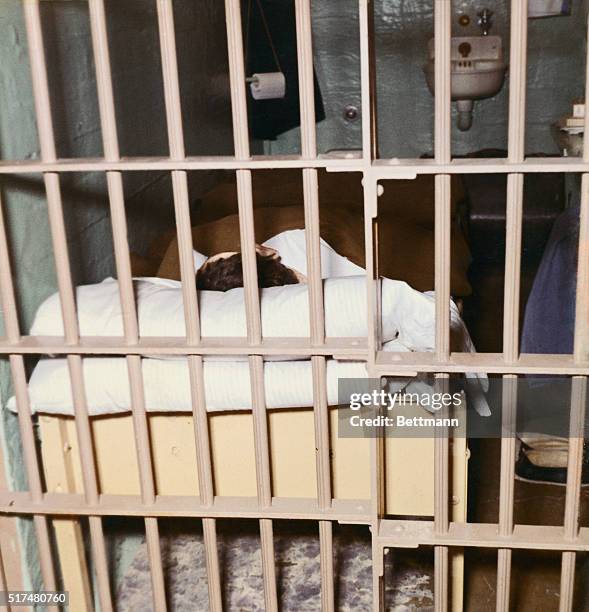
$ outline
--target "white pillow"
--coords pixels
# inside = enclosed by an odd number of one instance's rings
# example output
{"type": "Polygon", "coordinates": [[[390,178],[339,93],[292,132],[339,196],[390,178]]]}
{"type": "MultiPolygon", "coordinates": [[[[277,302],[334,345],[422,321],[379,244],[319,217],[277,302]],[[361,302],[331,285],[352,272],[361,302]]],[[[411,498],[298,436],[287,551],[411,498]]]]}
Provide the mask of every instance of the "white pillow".
{"type": "MultiPolygon", "coordinates": [[[[274,248],[279,254],[284,265],[307,276],[306,240],[305,230],[296,229],[282,232],[263,243],[264,246],[274,248]]],[[[365,275],[365,270],[337,252],[326,242],[321,237],[320,242],[321,268],[321,278],[327,278],[365,275]]],[[[206,260],[206,256],[194,250],[193,255],[195,271],[199,269],[206,260]]]]}

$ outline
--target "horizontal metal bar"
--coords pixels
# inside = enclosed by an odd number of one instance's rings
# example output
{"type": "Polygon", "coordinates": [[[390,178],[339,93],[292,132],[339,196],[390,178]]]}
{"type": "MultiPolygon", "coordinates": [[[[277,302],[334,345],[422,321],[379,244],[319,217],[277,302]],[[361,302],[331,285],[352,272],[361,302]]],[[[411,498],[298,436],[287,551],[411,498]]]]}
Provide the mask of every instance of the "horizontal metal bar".
{"type": "MultiPolygon", "coordinates": [[[[322,346],[312,346],[308,338],[268,338],[256,345],[248,345],[246,338],[208,338],[198,345],[191,345],[183,342],[183,338],[153,337],[140,339],[137,344],[121,345],[121,337],[83,337],[76,345],[66,345],[61,337],[23,336],[19,343],[0,342],[0,355],[60,355],[77,354],[89,356],[95,355],[184,356],[190,355],[215,356],[246,356],[250,355],[306,357],[317,356],[332,356],[337,359],[360,361],[368,361],[367,338],[346,338],[328,339],[322,346]]],[[[373,376],[415,376],[417,372],[450,373],[474,372],[492,374],[520,374],[589,375],[589,361],[575,361],[572,355],[552,354],[522,354],[514,362],[506,362],[502,353],[451,353],[448,361],[439,361],[434,354],[418,352],[406,353],[378,352],[373,376]]]]}
{"type": "Polygon", "coordinates": [[[471,372],[493,374],[534,374],[589,375],[589,361],[575,362],[573,355],[551,354],[520,354],[519,358],[511,362],[506,361],[502,353],[451,353],[448,361],[441,361],[437,359],[435,354],[418,352],[405,353],[379,352],[376,359],[375,376],[413,375],[417,372],[433,372],[458,373],[471,372]]]}
{"type": "Polygon", "coordinates": [[[322,520],[331,520],[354,524],[370,524],[369,500],[334,500],[330,508],[320,508],[316,498],[294,498],[274,497],[270,506],[264,509],[260,507],[256,497],[215,497],[213,505],[201,505],[199,496],[156,496],[154,504],[143,504],[139,495],[101,495],[97,504],[87,504],[83,494],[67,493],[45,493],[39,502],[35,503],[28,492],[0,491],[0,514],[14,515],[86,516],[184,517],[205,518],[248,518],[322,520]]]}
{"type": "Polygon", "coordinates": [[[335,338],[326,340],[325,344],[318,346],[312,346],[308,337],[264,338],[261,343],[249,345],[246,338],[236,337],[207,337],[197,344],[188,344],[183,337],[143,337],[137,343],[124,345],[122,337],[90,336],[82,337],[77,344],[66,345],[62,336],[22,336],[20,341],[16,343],[0,341],[0,354],[30,354],[63,355],[71,354],[94,355],[138,355],[147,356],[174,355],[178,356],[189,355],[285,355],[300,356],[323,355],[346,359],[366,360],[367,338],[335,338]]]}
{"type": "MultiPolygon", "coordinates": [[[[121,337],[84,337],[75,345],[66,345],[62,337],[34,336],[23,336],[18,343],[0,341],[0,355],[66,355],[70,354],[123,356],[128,355],[155,356],[174,356],[197,355],[207,356],[224,355],[244,356],[251,355],[309,357],[317,355],[346,360],[366,361],[368,357],[367,338],[328,338],[322,346],[311,346],[309,338],[265,338],[260,344],[249,345],[246,338],[228,338],[210,337],[195,345],[187,344],[182,337],[148,337],[140,339],[137,344],[121,345],[121,337]]],[[[502,353],[451,353],[448,361],[439,361],[434,353],[413,352],[408,353],[378,352],[374,373],[375,376],[395,375],[412,376],[418,372],[451,373],[475,372],[493,374],[534,374],[589,375],[589,361],[575,361],[573,355],[551,354],[522,354],[512,362],[506,362],[502,353]]]]}
{"type": "Polygon", "coordinates": [[[22,174],[56,172],[153,171],[194,170],[212,170],[219,169],[236,170],[241,169],[314,168],[329,167],[362,171],[360,156],[354,152],[347,152],[340,155],[321,155],[316,158],[305,158],[295,155],[273,156],[256,156],[240,159],[230,156],[213,156],[187,157],[183,159],[172,159],[168,157],[124,157],[119,160],[106,160],[102,158],[72,158],[60,159],[54,162],[44,162],[37,160],[20,160],[0,161],[0,174],[22,174]]]}
{"type": "Polygon", "coordinates": [[[448,163],[440,163],[432,159],[380,159],[373,162],[371,169],[378,179],[395,178],[397,173],[408,172],[418,175],[425,174],[479,174],[498,173],[503,174],[514,173],[587,172],[588,163],[579,157],[534,157],[526,159],[522,162],[510,162],[505,158],[457,158],[448,163]]]}
{"type": "Polygon", "coordinates": [[[396,179],[413,178],[418,175],[444,174],[535,173],[589,173],[589,162],[579,157],[559,157],[527,158],[522,162],[512,163],[503,158],[459,158],[447,163],[439,163],[431,159],[381,159],[366,163],[355,150],[342,153],[320,155],[316,158],[305,158],[297,155],[257,156],[241,159],[229,156],[210,156],[190,157],[180,160],[175,160],[168,157],[131,157],[110,161],[100,158],[69,158],[48,162],[37,160],[10,160],[0,161],[0,174],[26,174],[43,173],[127,171],[219,170],[309,168],[325,168],[329,171],[368,172],[373,174],[375,179],[396,179]]]}
{"type": "Polygon", "coordinates": [[[581,529],[577,538],[566,539],[563,526],[516,525],[511,535],[503,537],[499,535],[497,523],[465,523],[451,522],[447,533],[435,533],[434,521],[406,520],[382,520],[380,524],[379,533],[377,539],[380,545],[401,548],[413,548],[419,546],[449,546],[506,549],[521,549],[567,551],[589,551],[589,528],[581,529]]]}

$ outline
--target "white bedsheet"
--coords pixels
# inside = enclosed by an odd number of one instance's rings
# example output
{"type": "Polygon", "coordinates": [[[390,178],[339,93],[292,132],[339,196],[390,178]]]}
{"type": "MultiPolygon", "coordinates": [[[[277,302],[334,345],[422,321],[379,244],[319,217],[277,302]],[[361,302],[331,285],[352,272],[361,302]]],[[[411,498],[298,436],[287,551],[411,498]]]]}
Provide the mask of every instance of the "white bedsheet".
{"type": "MultiPolygon", "coordinates": [[[[131,401],[127,367],[125,358],[85,358],[83,367],[87,398],[90,414],[97,415],[130,411],[131,401]]],[[[142,362],[146,407],[147,411],[191,411],[192,407],[188,365],[186,359],[170,361],[146,358],[142,362]]],[[[207,411],[243,410],[252,408],[249,362],[209,361],[204,363],[205,396],[207,411]]],[[[282,408],[313,406],[313,389],[311,361],[302,360],[266,362],[264,369],[266,404],[268,408],[282,408]]],[[[65,358],[39,360],[29,383],[30,402],[35,411],[62,414],[73,414],[73,405],[68,367],[65,358]]],[[[363,378],[367,376],[364,362],[342,362],[330,359],[327,363],[327,384],[328,400],[331,405],[338,405],[338,378],[363,378]]],[[[11,399],[8,407],[15,408],[15,401],[11,399]]]]}

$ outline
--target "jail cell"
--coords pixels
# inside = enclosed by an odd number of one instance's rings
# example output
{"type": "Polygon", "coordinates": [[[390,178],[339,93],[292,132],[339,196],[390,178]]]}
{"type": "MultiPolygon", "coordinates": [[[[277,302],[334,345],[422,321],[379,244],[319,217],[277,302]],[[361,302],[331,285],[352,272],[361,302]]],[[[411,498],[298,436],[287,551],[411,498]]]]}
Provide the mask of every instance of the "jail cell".
{"type": "MultiPolygon", "coordinates": [[[[122,120],[119,106],[125,102],[124,78],[112,67],[137,58],[116,56],[109,11],[122,10],[103,0],[87,0],[88,56],[94,73],[101,151],[99,155],[69,154],[58,136],[65,120],[56,113],[52,57],[49,0],[21,0],[40,156],[0,161],[1,193],[36,176],[46,205],[57,293],[49,300],[46,321],[23,314],[21,255],[11,248],[11,226],[5,201],[0,212],[0,271],[4,334],[0,347],[8,371],[18,427],[18,444],[3,431],[3,462],[9,476],[22,455],[25,486],[17,484],[14,475],[2,481],[0,504],[3,544],[0,559],[0,590],[67,590],[70,610],[119,610],[110,531],[132,525],[144,539],[152,609],[174,609],[162,527],[184,519],[201,530],[208,610],[232,609],[225,592],[227,554],[221,555],[222,524],[247,520],[256,527],[260,566],[260,606],[267,610],[284,609],[276,535],[284,523],[312,525],[318,560],[317,610],[340,610],[342,564],[337,560],[347,526],[369,527],[370,604],[373,610],[385,609],[396,570],[395,555],[417,550],[431,556],[433,609],[475,609],[464,598],[465,553],[487,549],[497,556],[493,606],[498,610],[519,609],[513,595],[512,560],[521,552],[551,551],[560,556],[561,574],[556,604],[560,610],[579,610],[577,567],[589,547],[588,527],[580,524],[589,350],[589,145],[584,142],[581,156],[526,156],[526,88],[528,49],[528,1],[513,0],[507,17],[510,25],[507,156],[465,157],[452,155],[453,5],[445,0],[433,0],[433,158],[383,157],[379,145],[379,79],[374,18],[378,2],[362,0],[356,5],[359,63],[360,149],[322,152],[318,142],[312,1],[293,1],[300,138],[297,154],[260,154],[251,136],[250,96],[260,81],[247,72],[254,3],[225,0],[222,18],[225,34],[232,145],[224,155],[192,154],[202,143],[187,133],[185,91],[199,86],[186,82],[178,39],[191,27],[178,19],[179,2],[157,0],[152,7],[156,21],[148,62],[161,76],[161,125],[141,126],[131,112],[122,120]],[[468,521],[470,440],[445,428],[427,436],[347,438],[338,434],[337,379],[356,376],[361,365],[363,376],[378,380],[432,376],[434,390],[447,393],[455,379],[481,374],[502,380],[498,516],[493,522],[468,521]],[[569,354],[528,354],[520,349],[523,214],[527,176],[581,176],[573,352],[569,354]],[[455,177],[493,174],[506,179],[502,351],[470,353],[452,346],[455,248],[455,177]],[[571,380],[569,430],[563,514],[561,524],[522,524],[514,516],[517,437],[507,434],[518,415],[518,380],[532,375],[561,376],[571,380]],[[385,335],[387,316],[401,317],[399,303],[388,311],[383,278],[395,275],[383,244],[389,215],[403,214],[386,198],[402,184],[431,186],[432,248],[431,274],[434,297],[422,302],[432,313],[432,347],[398,351],[386,346],[398,338],[385,335]],[[268,288],[260,289],[257,244],[265,241],[273,218],[264,202],[268,182],[281,181],[288,170],[302,199],[286,213],[303,220],[306,278],[287,298],[303,304],[304,333],[284,334],[285,322],[271,325],[268,288]],[[231,177],[230,204],[225,212],[236,220],[224,239],[241,253],[242,296],[232,322],[215,323],[215,314],[229,306],[196,286],[194,251],[202,248],[194,233],[193,184],[221,174],[231,177]],[[112,262],[116,278],[101,283],[116,300],[116,326],[85,334],[113,304],[99,301],[90,314],[80,312],[91,297],[80,290],[64,191],[91,174],[104,183],[112,242],[112,262]],[[175,294],[176,319],[162,317],[161,302],[151,305],[157,324],[148,321],[149,285],[136,282],[158,274],[137,274],[131,248],[133,216],[128,200],[162,181],[168,189],[174,233],[166,261],[180,272],[158,288],[175,294]],[[347,181],[355,175],[360,195],[353,227],[361,244],[362,277],[344,276],[340,285],[323,275],[322,242],[340,211],[325,217],[327,185],[347,181]],[[359,296],[364,324],[341,326],[362,330],[354,336],[331,333],[334,314],[352,294],[359,296]],[[282,393],[296,375],[304,379],[309,404],[276,405],[270,380],[273,371],[282,393]],[[30,365],[40,356],[54,387],[52,409],[41,409],[30,365]],[[134,150],[133,130],[162,130],[166,153],[143,155],[134,150]],[[33,581],[26,575],[32,542],[39,575],[33,581]],[[222,392],[240,388],[246,394],[230,406],[222,392]],[[185,396],[156,394],[167,385],[185,390],[185,396]],[[208,381],[218,371],[218,390],[208,381]]],[[[204,216],[199,235],[204,241],[223,228],[204,216]]],[[[408,417],[422,414],[420,406],[405,405],[408,417]]],[[[213,206],[223,206],[223,191],[211,199],[213,206]]],[[[411,290],[395,284],[394,297],[411,290]]],[[[347,118],[356,120],[358,109],[346,109],[347,118]]],[[[212,19],[215,8],[201,13],[212,19]]]]}

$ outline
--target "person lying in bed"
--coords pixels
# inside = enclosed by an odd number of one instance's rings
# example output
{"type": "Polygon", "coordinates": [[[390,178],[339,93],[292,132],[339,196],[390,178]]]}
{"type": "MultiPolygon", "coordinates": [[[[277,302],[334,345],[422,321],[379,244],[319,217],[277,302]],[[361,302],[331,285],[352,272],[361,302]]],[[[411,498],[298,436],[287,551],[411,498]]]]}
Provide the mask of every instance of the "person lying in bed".
{"type": "MultiPolygon", "coordinates": [[[[259,288],[287,285],[307,282],[306,239],[305,230],[289,230],[280,233],[266,241],[263,245],[256,245],[256,256],[259,288]]],[[[197,289],[204,290],[225,291],[238,287],[243,287],[243,273],[241,252],[221,252],[208,258],[198,252],[194,253],[197,289]]],[[[320,239],[321,263],[321,278],[362,275],[364,270],[346,258],[338,254],[328,243],[320,239]]]]}

